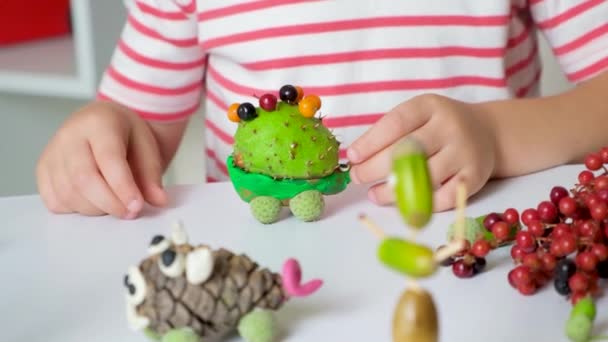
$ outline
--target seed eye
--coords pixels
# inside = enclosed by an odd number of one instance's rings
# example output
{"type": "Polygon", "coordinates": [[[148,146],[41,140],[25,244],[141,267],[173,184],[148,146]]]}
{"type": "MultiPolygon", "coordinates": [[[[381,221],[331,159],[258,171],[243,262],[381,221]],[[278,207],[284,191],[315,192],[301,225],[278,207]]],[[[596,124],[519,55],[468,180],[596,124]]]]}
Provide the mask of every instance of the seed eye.
{"type": "Polygon", "coordinates": [[[173,250],[170,249],[165,251],[161,254],[161,259],[164,266],[169,267],[174,261],[176,257],[176,252],[173,250]]]}
{"type": "Polygon", "coordinates": [[[298,90],[292,85],[285,85],[281,87],[279,91],[280,99],[284,102],[291,104],[295,103],[298,97],[298,90]]]}
{"type": "Polygon", "coordinates": [[[240,119],[244,121],[250,121],[254,119],[258,116],[257,113],[256,109],[253,104],[247,102],[245,103],[240,104],[237,110],[237,114],[240,119]]]}
{"type": "Polygon", "coordinates": [[[146,293],[146,285],[145,280],[141,272],[138,267],[133,266],[129,268],[128,274],[123,277],[123,282],[128,292],[127,298],[128,302],[132,305],[139,305],[144,301],[146,293]]]}
{"type": "Polygon", "coordinates": [[[160,235],[155,235],[152,239],[148,248],[148,253],[149,255],[153,255],[162,253],[170,247],[170,243],[164,236],[160,235]]]}
{"type": "Polygon", "coordinates": [[[342,172],[348,172],[350,169],[350,165],[348,164],[340,164],[339,166],[339,170],[342,172]]]}
{"type": "Polygon", "coordinates": [[[180,276],[183,272],[185,268],[185,259],[184,255],[180,253],[176,253],[173,249],[169,249],[161,254],[159,261],[159,267],[161,271],[164,275],[168,277],[173,278],[180,276]]]}

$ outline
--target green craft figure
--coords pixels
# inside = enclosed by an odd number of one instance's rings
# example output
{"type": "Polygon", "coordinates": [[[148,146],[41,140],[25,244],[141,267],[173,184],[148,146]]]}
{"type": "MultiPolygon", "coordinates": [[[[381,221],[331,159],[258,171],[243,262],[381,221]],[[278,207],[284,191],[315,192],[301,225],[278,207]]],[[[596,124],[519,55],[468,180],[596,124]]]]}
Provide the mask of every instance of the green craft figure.
{"type": "Polygon", "coordinates": [[[288,206],[295,217],[305,221],[314,221],[320,219],[325,207],[324,196],[340,193],[345,189],[350,181],[349,166],[339,163],[339,149],[340,143],[328,128],[323,125],[322,118],[315,116],[321,107],[321,101],[317,95],[304,95],[301,88],[286,84],[279,91],[279,98],[272,94],[264,94],[259,99],[259,108],[248,102],[231,104],[228,111],[228,119],[239,124],[235,136],[234,151],[227,161],[228,172],[235,189],[241,199],[249,203],[254,217],[263,224],[270,224],[278,221],[283,206],[288,206]]]}

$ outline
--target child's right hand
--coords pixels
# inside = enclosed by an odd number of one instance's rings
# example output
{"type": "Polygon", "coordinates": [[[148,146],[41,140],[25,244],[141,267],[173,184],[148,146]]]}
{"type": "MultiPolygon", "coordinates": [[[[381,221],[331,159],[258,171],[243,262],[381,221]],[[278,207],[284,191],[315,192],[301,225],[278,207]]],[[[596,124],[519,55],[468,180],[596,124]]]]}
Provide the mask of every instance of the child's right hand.
{"type": "Polygon", "coordinates": [[[38,163],[36,172],[39,191],[46,206],[54,213],[80,213],[86,215],[97,215],[110,214],[120,218],[133,219],[138,215],[146,201],[153,205],[162,206],[166,204],[167,198],[162,186],[163,165],[155,136],[147,123],[131,111],[121,106],[106,102],[94,102],[73,114],[58,131],[44,150],[38,163]]]}

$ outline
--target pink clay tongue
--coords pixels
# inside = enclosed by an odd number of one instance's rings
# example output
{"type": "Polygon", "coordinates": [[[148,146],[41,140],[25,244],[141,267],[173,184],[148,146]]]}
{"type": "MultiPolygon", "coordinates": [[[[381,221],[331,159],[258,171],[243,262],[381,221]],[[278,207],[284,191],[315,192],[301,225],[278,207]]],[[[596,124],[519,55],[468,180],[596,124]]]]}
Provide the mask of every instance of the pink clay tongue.
{"type": "Polygon", "coordinates": [[[314,279],[304,284],[301,284],[301,268],[297,260],[293,259],[288,259],[285,263],[283,267],[282,277],[283,281],[283,286],[288,295],[295,297],[306,297],[317,291],[322,285],[323,281],[319,279],[314,279]]]}

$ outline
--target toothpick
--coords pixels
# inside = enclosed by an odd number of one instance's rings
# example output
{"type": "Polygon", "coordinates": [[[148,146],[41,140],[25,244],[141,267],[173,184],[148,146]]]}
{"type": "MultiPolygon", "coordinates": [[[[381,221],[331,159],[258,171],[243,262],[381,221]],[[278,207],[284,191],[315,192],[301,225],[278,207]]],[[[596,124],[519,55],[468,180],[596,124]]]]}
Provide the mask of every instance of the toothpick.
{"type": "Polygon", "coordinates": [[[460,252],[464,249],[465,245],[465,240],[460,239],[450,243],[443,248],[436,252],[435,251],[434,258],[435,262],[440,263],[446,260],[452,256],[460,252]]]}
{"type": "Polygon", "coordinates": [[[464,182],[460,182],[457,187],[456,202],[456,213],[455,239],[458,240],[463,240],[465,237],[465,212],[467,196],[467,191],[466,186],[464,182]]]}
{"type": "Polygon", "coordinates": [[[364,224],[369,231],[373,234],[379,239],[384,239],[386,235],[382,228],[372,221],[364,214],[360,214],[359,217],[359,221],[364,224]]]}

